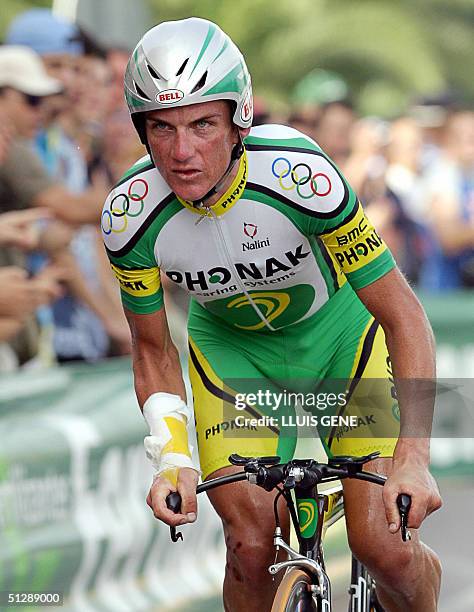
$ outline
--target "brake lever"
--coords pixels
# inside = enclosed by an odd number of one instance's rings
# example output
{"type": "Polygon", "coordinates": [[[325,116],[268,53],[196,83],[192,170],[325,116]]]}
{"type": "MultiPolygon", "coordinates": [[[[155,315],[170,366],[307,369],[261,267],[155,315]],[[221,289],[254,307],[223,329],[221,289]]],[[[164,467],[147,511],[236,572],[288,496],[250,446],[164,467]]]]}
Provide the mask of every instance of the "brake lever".
{"type": "Polygon", "coordinates": [[[409,512],[411,505],[411,497],[406,494],[399,494],[397,498],[397,505],[399,510],[401,521],[401,537],[404,542],[411,540],[411,534],[407,527],[408,517],[409,512]]]}

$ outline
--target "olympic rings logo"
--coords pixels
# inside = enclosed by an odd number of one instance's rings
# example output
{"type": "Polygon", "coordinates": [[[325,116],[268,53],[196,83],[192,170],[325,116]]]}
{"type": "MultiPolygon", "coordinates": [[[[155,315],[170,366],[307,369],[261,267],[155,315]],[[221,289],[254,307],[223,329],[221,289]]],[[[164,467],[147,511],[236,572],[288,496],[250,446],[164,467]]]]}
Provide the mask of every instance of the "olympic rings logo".
{"type": "Polygon", "coordinates": [[[109,210],[104,210],[102,214],[101,221],[102,232],[107,235],[114,233],[121,233],[125,232],[128,226],[128,217],[138,217],[143,211],[144,207],[144,202],[149,190],[148,183],[143,179],[135,179],[130,183],[127,194],[123,193],[118,194],[113,197],[109,206],[109,210]],[[136,209],[135,203],[139,203],[136,209]]]}
{"type": "Polygon", "coordinates": [[[312,170],[308,164],[304,163],[298,163],[293,168],[288,158],[280,157],[273,161],[272,166],[272,173],[278,180],[280,187],[285,191],[289,191],[295,189],[300,197],[304,199],[308,199],[315,196],[324,197],[330,194],[332,188],[332,184],[330,179],[325,173],[319,172],[312,174],[312,170]],[[308,188],[302,189],[308,184],[308,188]],[[288,180],[284,182],[288,177],[288,180]]]}

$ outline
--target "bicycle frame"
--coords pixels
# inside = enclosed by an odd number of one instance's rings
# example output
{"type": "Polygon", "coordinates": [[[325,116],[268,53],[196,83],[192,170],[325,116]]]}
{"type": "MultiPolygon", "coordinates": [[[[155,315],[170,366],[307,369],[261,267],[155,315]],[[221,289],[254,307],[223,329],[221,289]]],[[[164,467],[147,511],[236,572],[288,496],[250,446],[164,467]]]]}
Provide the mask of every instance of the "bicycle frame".
{"type": "MultiPolygon", "coordinates": [[[[298,517],[290,510],[290,514],[299,542],[298,553],[281,538],[281,530],[277,528],[274,535],[274,546],[285,550],[289,556],[289,560],[269,566],[269,572],[273,575],[286,568],[298,567],[308,572],[311,577],[315,577],[319,583],[311,586],[313,595],[319,598],[319,612],[331,612],[332,606],[330,580],[326,572],[323,549],[323,538],[327,529],[344,516],[344,509],[342,493],[342,483],[336,485],[320,494],[316,484],[308,495],[308,490],[297,486],[294,490],[298,517]]],[[[368,612],[372,610],[382,610],[375,595],[375,582],[363,564],[351,555],[351,582],[349,590],[349,612],[368,612]]],[[[287,502],[293,503],[289,498],[287,502]]]]}
{"type": "Polygon", "coordinates": [[[295,567],[303,569],[316,578],[318,583],[312,586],[313,595],[318,595],[321,612],[331,612],[331,584],[325,568],[322,540],[326,528],[343,516],[342,486],[340,484],[330,490],[320,493],[317,485],[308,490],[296,485],[294,490],[297,512],[296,516],[294,506],[290,496],[285,496],[290,510],[290,515],[295,529],[299,544],[298,553],[281,538],[281,531],[277,526],[274,536],[274,544],[277,549],[281,548],[287,552],[289,560],[271,565],[268,571],[273,575],[284,569],[295,567]]]}
{"type": "MultiPolygon", "coordinates": [[[[282,570],[290,570],[296,567],[306,572],[311,579],[310,589],[320,612],[331,612],[331,586],[325,568],[322,540],[326,528],[344,515],[341,483],[322,493],[318,489],[319,484],[337,481],[344,478],[353,478],[383,485],[387,477],[363,471],[364,464],[377,457],[379,452],[362,457],[332,457],[326,465],[310,460],[294,460],[282,465],[279,457],[248,458],[233,454],[229,459],[232,464],[245,467],[243,471],[207,481],[196,487],[199,493],[230,483],[246,480],[269,491],[277,488],[286,500],[299,543],[298,552],[283,540],[278,518],[277,505],[278,495],[275,499],[275,510],[276,526],[273,542],[278,551],[281,547],[287,554],[289,559],[269,566],[269,571],[273,576],[282,570]],[[291,495],[294,490],[296,509],[291,495]]],[[[364,566],[353,557],[349,612],[368,612],[372,610],[383,611],[376,599],[374,590],[375,584],[364,566]]],[[[408,495],[401,494],[396,498],[401,520],[401,533],[403,541],[410,539],[407,523],[411,500],[408,495]]],[[[181,500],[178,493],[171,493],[167,499],[168,508],[178,512],[181,500]]],[[[172,542],[182,538],[182,534],[176,532],[176,527],[170,527],[172,542]]]]}

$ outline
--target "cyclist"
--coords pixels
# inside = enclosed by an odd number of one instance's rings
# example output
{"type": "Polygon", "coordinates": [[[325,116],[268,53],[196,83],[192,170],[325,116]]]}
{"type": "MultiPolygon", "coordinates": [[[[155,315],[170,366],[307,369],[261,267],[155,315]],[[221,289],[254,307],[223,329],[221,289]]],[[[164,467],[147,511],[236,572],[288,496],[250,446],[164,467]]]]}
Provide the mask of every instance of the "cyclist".
{"type": "MultiPolygon", "coordinates": [[[[434,343],[425,314],[340,171],[310,138],[290,128],[270,124],[252,129],[252,94],[250,78],[243,57],[229,37],[210,21],[194,18],[160,24],[147,32],[134,50],[125,74],[125,94],[134,125],[149,154],[131,168],[109,195],[102,213],[102,229],[109,258],[120,284],[123,303],[133,338],[133,363],[137,396],[150,430],[144,448],[157,471],[147,499],[156,517],[171,525],[195,521],[197,510],[195,491],[200,471],[191,459],[186,426],[192,414],[186,400],[179,359],[168,330],[159,272],[192,295],[189,320],[190,368],[202,478],[233,472],[226,457],[232,452],[255,456],[279,454],[286,462],[294,453],[295,437],[283,435],[270,419],[239,437],[235,425],[238,413],[248,417],[275,414],[265,403],[243,402],[244,412],[236,412],[236,394],[246,386],[236,378],[263,382],[273,389],[282,387],[277,381],[289,380],[306,389],[325,379],[389,378],[393,372],[398,379],[434,378],[434,343]],[[175,515],[165,507],[166,496],[177,488],[182,497],[182,514],[175,515]]],[[[389,393],[378,396],[375,416],[359,408],[361,435],[350,437],[342,431],[329,430],[322,439],[329,454],[365,454],[379,449],[381,456],[368,469],[390,474],[383,492],[358,481],[343,482],[350,547],[377,580],[380,600],[387,610],[436,610],[441,568],[436,555],[415,537],[409,545],[400,542],[396,497],[402,491],[413,496],[410,525],[413,529],[442,504],[435,483],[428,470],[431,400],[421,401],[412,388],[398,387],[402,428],[393,416],[394,402],[389,393]],[[405,436],[423,427],[423,438],[405,436]]],[[[276,585],[268,578],[267,567],[272,562],[273,496],[240,483],[211,493],[210,500],[223,522],[227,551],[224,599],[226,610],[269,610],[276,585]]]]}

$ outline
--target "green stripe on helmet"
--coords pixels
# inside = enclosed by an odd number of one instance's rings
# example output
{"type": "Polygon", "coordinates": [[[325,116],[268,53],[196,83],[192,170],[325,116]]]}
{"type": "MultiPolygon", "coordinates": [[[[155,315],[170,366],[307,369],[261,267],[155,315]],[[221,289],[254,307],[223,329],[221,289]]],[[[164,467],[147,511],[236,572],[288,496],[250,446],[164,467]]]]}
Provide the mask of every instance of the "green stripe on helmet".
{"type": "Polygon", "coordinates": [[[220,81],[210,89],[203,93],[204,96],[222,93],[235,92],[240,94],[245,87],[247,81],[245,71],[240,63],[233,69],[220,81]],[[239,80],[239,75],[243,76],[239,80]]]}
{"type": "Polygon", "coordinates": [[[141,72],[140,66],[137,57],[138,59],[138,47],[135,51],[133,58],[139,75],[143,83],[145,84],[145,82],[143,76],[141,72]]]}
{"type": "Polygon", "coordinates": [[[210,25],[209,23],[209,28],[204,42],[197,59],[193,68],[191,72],[190,77],[191,77],[194,72],[194,71],[202,57],[208,46],[216,31],[215,25],[211,23],[210,25]]]}
{"type": "Polygon", "coordinates": [[[229,41],[227,40],[225,40],[224,44],[216,57],[213,61],[213,63],[222,55],[227,48],[229,43],[229,41]]]}
{"type": "Polygon", "coordinates": [[[145,106],[145,102],[144,102],[135,96],[129,91],[125,88],[125,96],[129,107],[136,107],[145,106]]]}

